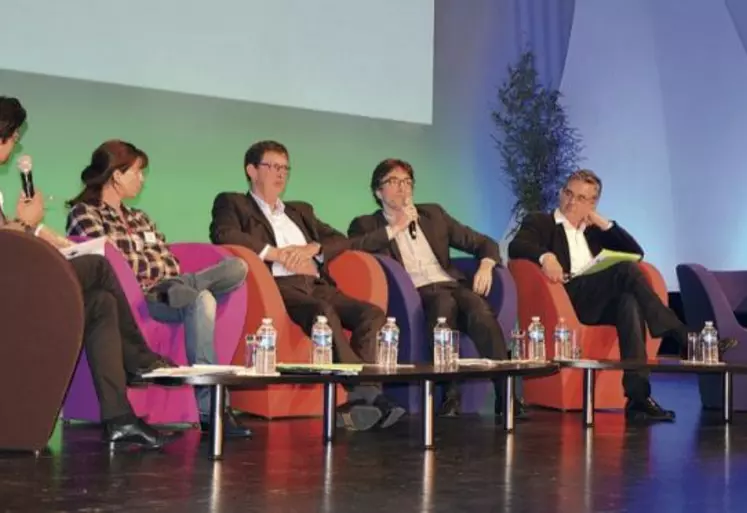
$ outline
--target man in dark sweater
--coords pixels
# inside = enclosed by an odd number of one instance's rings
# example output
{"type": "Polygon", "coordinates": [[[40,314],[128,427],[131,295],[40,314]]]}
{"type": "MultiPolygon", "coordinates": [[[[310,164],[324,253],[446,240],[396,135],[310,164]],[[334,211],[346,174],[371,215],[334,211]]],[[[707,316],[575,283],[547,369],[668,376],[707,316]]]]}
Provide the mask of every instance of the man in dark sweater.
{"type": "MultiPolygon", "coordinates": [[[[647,327],[655,338],[670,334],[685,348],[687,343],[687,328],[667,306],[663,304],[636,263],[620,263],[597,273],[586,275],[578,275],[589,262],[604,249],[643,255],[643,250],[633,237],[616,223],[601,216],[596,208],[602,189],[602,181],[590,170],[580,170],[570,175],[560,193],[560,206],[552,213],[533,213],[525,217],[519,230],[509,247],[509,258],[530,260],[540,265],[545,276],[553,283],[563,283],[578,317],[584,325],[615,325],[619,338],[620,352],[623,359],[646,360],[645,336],[647,327]]],[[[622,383],[627,397],[626,413],[629,418],[643,420],[674,421],[675,413],[664,409],[652,398],[648,374],[644,371],[625,371],[622,383]]],[[[720,341],[720,349],[725,350],[737,343],[732,339],[720,341]]]]}

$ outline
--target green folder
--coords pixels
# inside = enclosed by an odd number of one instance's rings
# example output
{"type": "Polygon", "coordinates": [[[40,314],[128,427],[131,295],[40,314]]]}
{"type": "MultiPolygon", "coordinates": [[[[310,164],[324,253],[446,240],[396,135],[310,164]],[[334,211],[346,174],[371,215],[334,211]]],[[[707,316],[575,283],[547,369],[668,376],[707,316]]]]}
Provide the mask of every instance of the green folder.
{"type": "Polygon", "coordinates": [[[642,255],[638,254],[615,251],[604,249],[585,266],[581,270],[574,274],[574,277],[579,276],[590,275],[602,271],[619,263],[626,262],[638,262],[642,260],[642,255]]]}

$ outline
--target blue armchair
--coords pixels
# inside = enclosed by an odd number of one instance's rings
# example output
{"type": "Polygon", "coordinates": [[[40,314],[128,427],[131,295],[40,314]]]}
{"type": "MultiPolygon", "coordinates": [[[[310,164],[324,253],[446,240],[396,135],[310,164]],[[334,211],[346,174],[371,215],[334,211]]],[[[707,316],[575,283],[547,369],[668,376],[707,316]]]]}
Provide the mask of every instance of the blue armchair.
{"type": "MultiPolygon", "coordinates": [[[[739,340],[739,345],[724,355],[724,360],[733,363],[747,363],[747,329],[741,325],[738,319],[744,316],[747,305],[747,271],[712,271],[698,264],[680,264],[676,268],[686,320],[690,331],[700,331],[706,321],[713,321],[721,337],[732,337],[739,340]]],[[[704,408],[721,408],[723,404],[722,380],[720,375],[700,375],[699,380],[701,399],[704,408]]],[[[735,410],[747,410],[747,375],[736,375],[733,379],[733,402],[735,410]]]]}
{"type": "MultiPolygon", "coordinates": [[[[400,331],[399,363],[423,363],[432,361],[432,334],[427,331],[423,309],[420,297],[405,269],[392,258],[376,255],[385,272],[389,290],[388,315],[396,317],[400,331]]],[[[495,311],[507,342],[517,316],[517,303],[516,288],[508,269],[496,266],[491,290],[487,299],[495,311]]],[[[485,406],[493,385],[488,381],[470,381],[462,385],[462,413],[472,413],[481,411],[485,406]]],[[[415,385],[387,385],[387,392],[411,413],[419,412],[421,408],[420,386],[415,385]]],[[[473,258],[454,258],[453,263],[471,279],[478,267],[479,261],[473,258]]],[[[473,342],[463,333],[460,338],[460,356],[464,358],[475,358],[479,356],[473,342]]],[[[440,386],[437,395],[443,393],[440,386]]],[[[492,402],[489,406],[492,413],[492,402]]]]}

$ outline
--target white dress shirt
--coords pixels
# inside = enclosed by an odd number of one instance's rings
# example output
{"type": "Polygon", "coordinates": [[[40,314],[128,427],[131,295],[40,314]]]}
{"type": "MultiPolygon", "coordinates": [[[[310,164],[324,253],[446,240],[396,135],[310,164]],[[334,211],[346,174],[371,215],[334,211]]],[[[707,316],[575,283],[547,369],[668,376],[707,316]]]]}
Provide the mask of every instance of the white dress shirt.
{"type": "Polygon", "coordinates": [[[402,230],[392,238],[392,230],[387,227],[390,240],[394,239],[401,255],[404,268],[413,281],[416,288],[435,283],[442,282],[455,281],[442,267],[438,261],[431,247],[416,221],[416,238],[413,240],[408,230],[402,230]]]}
{"type": "MultiPolygon", "coordinates": [[[[285,212],[285,205],[279,198],[274,208],[253,193],[251,193],[253,198],[257,203],[270,224],[274,234],[277,248],[281,248],[293,245],[302,246],[307,244],[306,238],[301,230],[288,216],[285,212]]],[[[272,273],[275,277],[295,275],[295,273],[287,269],[280,262],[273,262],[272,267],[272,273]]],[[[264,260],[271,246],[268,243],[259,254],[259,257],[264,260]]]]}
{"type": "Polygon", "coordinates": [[[562,224],[565,232],[568,243],[571,267],[570,271],[571,275],[574,275],[586,266],[593,258],[590,248],[584,234],[587,225],[583,223],[578,226],[578,228],[574,227],[557,208],[554,213],[554,217],[556,224],[562,224]]]}

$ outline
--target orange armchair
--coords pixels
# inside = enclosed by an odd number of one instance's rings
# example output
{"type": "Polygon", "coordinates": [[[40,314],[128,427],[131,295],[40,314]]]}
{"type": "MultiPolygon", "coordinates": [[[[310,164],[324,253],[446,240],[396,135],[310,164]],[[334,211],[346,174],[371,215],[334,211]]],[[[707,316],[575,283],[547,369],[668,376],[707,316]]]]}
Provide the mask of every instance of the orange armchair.
{"type": "MultiPolygon", "coordinates": [[[[247,263],[249,270],[247,276],[247,288],[248,300],[244,333],[254,333],[264,317],[271,317],[278,332],[277,362],[307,362],[310,358],[311,341],[297,324],[291,322],[274,279],[266,265],[252,250],[239,246],[228,245],[224,247],[247,263]]],[[[322,416],[322,385],[276,385],[262,389],[231,392],[231,407],[266,418],[322,416]]],[[[346,251],[330,263],[330,273],[337,283],[339,289],[351,297],[374,304],[386,311],[388,292],[386,280],[383,271],[373,256],[357,251],[346,251]]],[[[243,365],[245,356],[245,344],[240,343],[232,360],[233,365],[243,365]]],[[[346,395],[340,386],[337,396],[339,404],[346,400],[346,395]]]]}
{"type": "MultiPolygon", "coordinates": [[[[581,324],[562,284],[551,284],[536,263],[526,260],[512,260],[508,265],[517,287],[519,320],[523,328],[529,325],[532,316],[539,316],[547,331],[546,340],[546,353],[549,359],[554,357],[554,345],[551,332],[560,317],[564,317],[570,328],[575,330],[582,357],[589,359],[620,359],[616,329],[610,326],[590,326],[581,324]]],[[[524,398],[527,403],[564,410],[577,410],[582,408],[582,380],[580,372],[570,369],[564,369],[554,376],[524,381],[524,398]]],[[[621,383],[622,371],[603,371],[597,373],[595,388],[595,404],[598,409],[623,409],[625,401],[621,383]]],[[[641,268],[657,295],[666,303],[667,293],[665,282],[656,268],[647,263],[640,263],[641,268]]],[[[653,339],[647,332],[646,346],[648,356],[652,357],[657,354],[661,339],[653,339]]]]}

